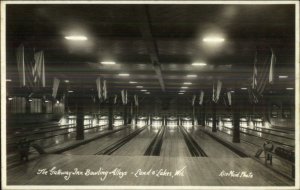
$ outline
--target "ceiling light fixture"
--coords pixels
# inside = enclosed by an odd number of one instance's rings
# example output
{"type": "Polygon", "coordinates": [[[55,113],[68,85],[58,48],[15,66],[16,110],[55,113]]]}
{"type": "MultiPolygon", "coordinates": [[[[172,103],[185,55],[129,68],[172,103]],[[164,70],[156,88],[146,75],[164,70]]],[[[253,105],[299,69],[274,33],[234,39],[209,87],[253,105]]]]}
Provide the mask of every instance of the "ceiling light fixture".
{"type": "Polygon", "coordinates": [[[117,75],[122,76],[126,76],[126,77],[130,75],[127,73],[121,73],[117,75]]]}
{"type": "Polygon", "coordinates": [[[182,84],[187,85],[191,85],[193,83],[189,82],[185,82],[182,84]]]}
{"type": "Polygon", "coordinates": [[[68,93],[73,93],[75,91],[71,90],[68,90],[68,93]]]}
{"type": "Polygon", "coordinates": [[[147,92],[147,90],[145,89],[140,90],[143,92],[147,92]]]}
{"type": "Polygon", "coordinates": [[[145,94],[150,94],[150,92],[145,92],[145,94]]]}
{"type": "Polygon", "coordinates": [[[10,101],[14,99],[11,97],[8,98],[9,102],[10,101]]]}
{"type": "Polygon", "coordinates": [[[12,82],[12,80],[10,79],[6,79],[6,82],[12,82]]]}
{"type": "Polygon", "coordinates": [[[208,64],[200,62],[196,62],[191,64],[193,65],[191,66],[206,66],[208,64]]]}
{"type": "Polygon", "coordinates": [[[182,92],[178,93],[179,95],[183,95],[185,93],[180,93],[182,92]]]}
{"type": "Polygon", "coordinates": [[[295,88],[291,88],[290,87],[286,88],[286,90],[293,90],[295,88]]]}
{"type": "Polygon", "coordinates": [[[194,74],[190,74],[186,76],[189,78],[196,78],[198,76],[194,74]]]}
{"type": "Polygon", "coordinates": [[[113,65],[117,63],[110,61],[104,61],[102,62],[101,63],[101,64],[106,65],[113,65]]]}
{"type": "Polygon", "coordinates": [[[242,86],[241,90],[247,90],[247,88],[243,87],[242,86]]]}
{"type": "Polygon", "coordinates": [[[180,87],[183,89],[187,89],[189,87],[185,86],[180,87]]]}
{"type": "Polygon", "coordinates": [[[69,83],[69,80],[66,80],[63,82],[68,83],[69,83]]]}
{"type": "Polygon", "coordinates": [[[136,88],[143,88],[143,86],[136,86],[136,88]]]}
{"type": "Polygon", "coordinates": [[[207,38],[203,38],[203,42],[214,43],[221,43],[225,41],[225,39],[224,38],[216,37],[205,37],[207,38]]]}
{"type": "Polygon", "coordinates": [[[281,79],[288,78],[288,76],[282,75],[278,77],[281,79]]]}
{"type": "Polygon", "coordinates": [[[87,37],[85,36],[66,36],[65,39],[73,41],[86,41],[87,39],[87,37]]]}
{"type": "Polygon", "coordinates": [[[132,81],[128,82],[131,84],[136,84],[138,82],[132,81]]]}

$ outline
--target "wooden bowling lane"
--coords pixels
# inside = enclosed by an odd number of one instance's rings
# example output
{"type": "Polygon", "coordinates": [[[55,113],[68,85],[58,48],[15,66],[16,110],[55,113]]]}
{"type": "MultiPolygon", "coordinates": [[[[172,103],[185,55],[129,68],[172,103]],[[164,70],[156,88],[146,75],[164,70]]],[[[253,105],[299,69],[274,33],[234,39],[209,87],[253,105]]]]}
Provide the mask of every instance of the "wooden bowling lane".
{"type": "Polygon", "coordinates": [[[201,147],[207,155],[208,157],[213,158],[235,158],[240,157],[235,153],[233,152],[225,146],[215,140],[201,130],[200,131],[200,126],[196,126],[188,128],[187,127],[187,131],[191,134],[194,139],[201,147]]]}
{"type": "MultiPolygon", "coordinates": [[[[266,140],[270,140],[274,142],[276,144],[281,146],[285,146],[292,149],[295,147],[295,140],[288,139],[284,138],[275,137],[271,135],[260,133],[252,134],[248,132],[245,132],[241,131],[240,135],[242,139],[252,142],[258,145],[258,146],[262,146],[263,144],[266,140]]],[[[220,130],[230,135],[232,135],[232,129],[221,127],[220,130]]]]}
{"type": "Polygon", "coordinates": [[[169,157],[187,157],[191,156],[191,153],[190,153],[185,141],[183,135],[180,130],[178,126],[174,126],[170,127],[171,126],[166,126],[165,133],[163,139],[160,155],[160,156],[169,157]]]}
{"type": "Polygon", "coordinates": [[[159,130],[158,129],[151,126],[147,126],[141,133],[127,143],[122,146],[122,147],[115,151],[112,155],[125,156],[140,156],[144,155],[145,152],[153,139],[159,130]]]}
{"type": "Polygon", "coordinates": [[[283,136],[284,137],[295,138],[295,131],[288,130],[282,129],[277,129],[261,127],[253,127],[255,128],[249,126],[245,127],[240,127],[243,128],[250,130],[255,131],[266,133],[267,133],[275,135],[283,136]]]}
{"type": "Polygon", "coordinates": [[[8,185],[32,185],[59,185],[69,189],[73,185],[83,185],[81,188],[86,185],[100,185],[121,185],[126,186],[130,185],[159,186],[254,186],[289,186],[294,185],[294,182],[287,179],[249,158],[221,158],[199,157],[171,157],[149,156],[121,156],[91,155],[45,155],[38,159],[8,170],[7,175],[7,181],[8,185]],[[147,171],[151,171],[149,175],[147,175],[147,171]],[[180,171],[175,175],[176,171],[180,171]],[[91,175],[93,171],[95,175],[91,175]]]}
{"type": "Polygon", "coordinates": [[[64,152],[63,154],[95,154],[100,151],[107,147],[113,143],[123,138],[131,133],[135,130],[135,128],[130,126],[130,127],[127,128],[123,130],[119,131],[107,136],[101,138],[93,141],[89,143],[85,144],[73,149],[64,152]]]}

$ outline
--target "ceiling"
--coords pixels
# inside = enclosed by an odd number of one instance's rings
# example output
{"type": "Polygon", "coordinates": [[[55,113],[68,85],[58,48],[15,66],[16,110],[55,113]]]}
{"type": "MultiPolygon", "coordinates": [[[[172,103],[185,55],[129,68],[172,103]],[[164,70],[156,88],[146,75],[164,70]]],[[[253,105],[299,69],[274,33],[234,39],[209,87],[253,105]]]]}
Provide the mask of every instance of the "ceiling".
{"type": "Polygon", "coordinates": [[[218,79],[222,80],[224,89],[240,88],[249,86],[252,77],[254,57],[257,47],[272,47],[277,59],[275,69],[277,78],[271,89],[275,91],[283,91],[288,87],[294,87],[295,73],[295,5],[152,5],[103,5],[99,4],[81,5],[55,5],[8,5],[6,11],[7,77],[12,79],[9,87],[19,86],[15,57],[16,48],[23,42],[25,46],[45,51],[45,56],[47,87],[51,90],[53,77],[57,77],[63,80],[69,80],[68,87],[75,90],[83,87],[96,90],[95,80],[99,76],[107,80],[109,93],[114,93],[126,88],[131,93],[144,94],[135,86],[142,86],[152,94],[159,95],[177,95],[184,82],[190,82],[186,91],[186,95],[197,93],[202,89],[207,90],[212,88],[213,81],[218,79]],[[225,39],[224,43],[212,44],[203,42],[203,38],[214,35],[225,39]],[[83,35],[87,37],[87,41],[69,41],[64,38],[70,35],[83,35]],[[114,61],[116,65],[101,65],[101,61],[114,61]],[[207,66],[192,66],[193,62],[205,62],[207,66]],[[278,75],[287,75],[287,79],[278,79],[278,75]],[[131,76],[119,76],[118,73],[127,73],[131,76]],[[188,78],[189,74],[196,74],[196,78],[188,78]],[[130,84],[129,81],[135,81],[137,84],[130,84]]]}

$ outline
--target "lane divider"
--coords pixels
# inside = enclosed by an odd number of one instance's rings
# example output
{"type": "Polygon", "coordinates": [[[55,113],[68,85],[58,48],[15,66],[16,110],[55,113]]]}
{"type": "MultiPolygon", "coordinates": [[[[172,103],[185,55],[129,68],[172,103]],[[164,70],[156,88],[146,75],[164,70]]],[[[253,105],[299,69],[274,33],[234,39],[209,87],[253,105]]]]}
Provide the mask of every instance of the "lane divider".
{"type": "Polygon", "coordinates": [[[162,126],[148,147],[144,154],[144,156],[160,156],[160,153],[163,140],[163,137],[165,133],[165,126],[162,126]]]}
{"type": "Polygon", "coordinates": [[[187,131],[183,126],[179,126],[180,130],[182,133],[184,137],[184,139],[193,158],[194,157],[207,157],[207,154],[205,152],[200,146],[194,139],[187,131]]]}
{"type": "Polygon", "coordinates": [[[121,147],[135,137],[141,132],[149,126],[145,126],[142,128],[140,128],[131,133],[123,138],[112,144],[98,152],[93,155],[110,155],[121,147]]]}

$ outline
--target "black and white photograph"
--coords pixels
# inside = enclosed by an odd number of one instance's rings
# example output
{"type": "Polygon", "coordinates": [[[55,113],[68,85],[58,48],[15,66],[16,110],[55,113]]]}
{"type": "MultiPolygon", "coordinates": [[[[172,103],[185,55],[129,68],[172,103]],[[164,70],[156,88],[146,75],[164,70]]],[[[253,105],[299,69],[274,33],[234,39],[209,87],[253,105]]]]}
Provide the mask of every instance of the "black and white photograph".
{"type": "Polygon", "coordinates": [[[3,190],[16,189],[282,189],[299,189],[299,1],[293,1],[61,1],[15,1],[3,0],[1,5],[1,185],[3,190]]]}

